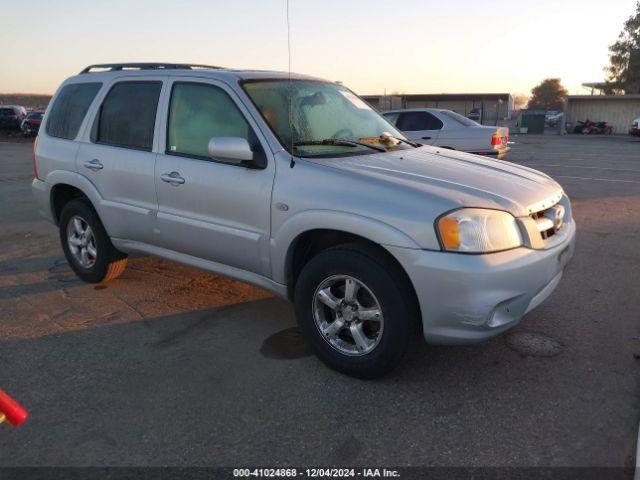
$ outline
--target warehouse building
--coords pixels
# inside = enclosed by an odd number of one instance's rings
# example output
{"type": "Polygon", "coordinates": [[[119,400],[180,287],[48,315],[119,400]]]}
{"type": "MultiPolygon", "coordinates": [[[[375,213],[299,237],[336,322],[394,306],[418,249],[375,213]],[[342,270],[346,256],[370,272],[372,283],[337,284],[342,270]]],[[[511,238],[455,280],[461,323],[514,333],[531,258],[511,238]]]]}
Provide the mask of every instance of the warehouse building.
{"type": "Polygon", "coordinates": [[[568,96],[565,101],[564,111],[565,113],[565,122],[570,123],[573,127],[580,121],[584,121],[588,119],[595,122],[601,121],[605,121],[613,125],[613,134],[627,134],[633,120],[640,117],[640,95],[582,95],[568,96]]]}
{"type": "Polygon", "coordinates": [[[496,125],[503,121],[511,118],[513,107],[513,98],[510,93],[474,94],[468,93],[466,94],[411,94],[389,95],[369,95],[361,96],[373,107],[380,111],[409,108],[439,108],[452,110],[467,117],[472,116],[472,112],[478,114],[480,118],[473,118],[485,125],[496,125]]]}

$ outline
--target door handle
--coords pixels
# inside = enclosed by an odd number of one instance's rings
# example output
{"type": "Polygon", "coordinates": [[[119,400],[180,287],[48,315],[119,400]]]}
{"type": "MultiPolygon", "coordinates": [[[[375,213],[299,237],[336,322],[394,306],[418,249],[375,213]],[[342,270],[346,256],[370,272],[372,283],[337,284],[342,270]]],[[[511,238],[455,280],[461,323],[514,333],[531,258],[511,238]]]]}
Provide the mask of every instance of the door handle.
{"type": "Polygon", "coordinates": [[[425,136],[421,138],[425,140],[429,140],[432,138],[429,136],[425,136]]]}
{"type": "Polygon", "coordinates": [[[170,173],[165,173],[160,175],[160,179],[165,182],[175,186],[180,185],[185,183],[185,178],[181,177],[179,173],[175,171],[174,171],[170,173]]]}
{"type": "Polygon", "coordinates": [[[85,161],[83,165],[87,168],[95,172],[104,168],[103,164],[97,159],[94,159],[90,161],[85,161]]]}

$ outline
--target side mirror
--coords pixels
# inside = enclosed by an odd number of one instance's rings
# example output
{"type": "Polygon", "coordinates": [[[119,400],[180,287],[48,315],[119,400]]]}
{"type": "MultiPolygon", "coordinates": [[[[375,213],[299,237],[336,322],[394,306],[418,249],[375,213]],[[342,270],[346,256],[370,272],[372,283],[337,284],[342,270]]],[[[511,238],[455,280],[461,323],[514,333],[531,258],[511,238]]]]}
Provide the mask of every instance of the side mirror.
{"type": "Polygon", "coordinates": [[[251,166],[254,158],[254,154],[247,140],[240,137],[212,137],[208,144],[208,154],[213,159],[227,161],[234,164],[251,166]]]}

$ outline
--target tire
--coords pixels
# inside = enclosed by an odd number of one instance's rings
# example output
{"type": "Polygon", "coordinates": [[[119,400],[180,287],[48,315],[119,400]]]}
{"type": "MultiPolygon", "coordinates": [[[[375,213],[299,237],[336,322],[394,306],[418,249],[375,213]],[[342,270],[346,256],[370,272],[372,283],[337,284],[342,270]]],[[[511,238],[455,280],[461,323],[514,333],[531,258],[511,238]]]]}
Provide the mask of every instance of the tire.
{"type": "Polygon", "coordinates": [[[71,268],[79,278],[88,283],[98,283],[113,280],[124,272],[127,262],[127,256],[115,248],[111,242],[97,214],[89,202],[83,199],[76,199],[67,203],[61,212],[59,225],[60,239],[65,256],[71,268]],[[87,236],[77,235],[83,228],[87,236]],[[81,255],[83,247],[87,251],[86,256],[81,255]],[[80,223],[80,228],[76,228],[76,222],[80,223]],[[87,261],[83,265],[83,259],[87,261]]]}
{"type": "Polygon", "coordinates": [[[314,257],[303,267],[295,286],[294,301],[297,320],[302,334],[312,346],[318,357],[331,368],[351,376],[370,379],[385,375],[399,365],[420,333],[418,307],[413,289],[404,273],[397,265],[376,250],[365,245],[351,244],[325,250],[314,257]],[[361,284],[356,297],[358,305],[349,306],[342,302],[340,307],[333,309],[325,305],[346,296],[346,281],[361,284]],[[366,334],[365,341],[360,342],[366,346],[363,350],[351,333],[353,328],[359,329],[366,334]],[[377,305],[383,317],[379,320],[363,320],[359,317],[375,311],[377,305]],[[339,318],[345,324],[336,335],[334,327],[339,318]],[[328,291],[329,299],[320,300],[320,291],[328,291]],[[348,308],[356,309],[355,318],[349,313],[348,308]]]}

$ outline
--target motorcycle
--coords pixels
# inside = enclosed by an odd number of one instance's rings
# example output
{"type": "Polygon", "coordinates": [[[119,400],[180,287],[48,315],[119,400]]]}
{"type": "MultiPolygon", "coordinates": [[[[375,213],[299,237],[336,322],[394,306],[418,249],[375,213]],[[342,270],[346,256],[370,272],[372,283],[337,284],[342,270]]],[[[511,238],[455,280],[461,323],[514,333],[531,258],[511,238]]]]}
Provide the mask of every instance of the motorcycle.
{"type": "Polygon", "coordinates": [[[584,121],[578,121],[576,126],[573,129],[573,133],[578,134],[588,135],[595,134],[602,134],[609,135],[613,133],[613,126],[607,122],[603,121],[598,122],[594,122],[588,119],[584,121]]]}

